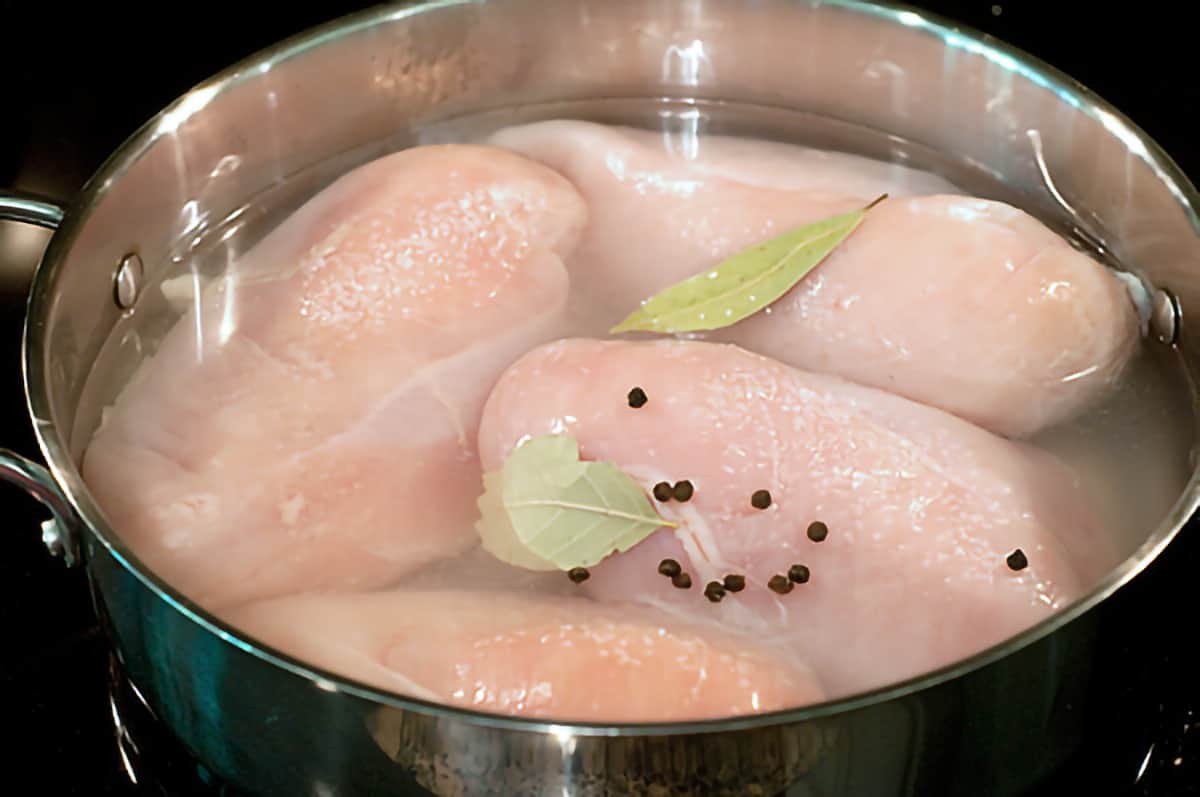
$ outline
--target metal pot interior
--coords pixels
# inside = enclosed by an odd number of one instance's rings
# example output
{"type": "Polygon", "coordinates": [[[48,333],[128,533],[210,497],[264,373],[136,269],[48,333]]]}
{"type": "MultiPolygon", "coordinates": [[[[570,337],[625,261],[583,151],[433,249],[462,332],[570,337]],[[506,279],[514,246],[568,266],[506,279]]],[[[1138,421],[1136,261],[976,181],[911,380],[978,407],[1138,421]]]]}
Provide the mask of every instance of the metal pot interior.
{"type": "MultiPolygon", "coordinates": [[[[88,527],[89,544],[102,546],[177,609],[230,642],[303,677],[389,705],[459,717],[498,727],[550,731],[548,724],[470,714],[376,692],[251,644],[149,573],[122,543],[82,483],[77,466],[103,404],[87,385],[104,343],[115,336],[121,357],[99,362],[103,382],[120,383],[176,314],[144,288],[133,313],[114,302],[114,273],[129,253],[139,254],[144,285],[155,285],[193,255],[217,274],[283,217],[339,174],[378,155],[428,139],[452,119],[488,113],[504,123],[590,103],[664,102],[678,121],[734,102],[752,114],[785,108],[834,130],[885,131],[894,138],[876,154],[884,158],[946,152],[998,182],[1027,208],[1096,244],[1112,259],[1175,295],[1184,310],[1200,301],[1200,286],[1190,269],[1200,257],[1200,197],[1166,155],[1124,117],[1065,76],[1015,51],[910,10],[843,0],[718,3],[683,0],[536,3],[531,0],[443,1],[371,11],[331,24],[253,57],[187,94],[140,130],[110,159],[74,202],[35,279],[26,338],[26,372],[31,412],[50,467],[88,527]]],[[[844,701],[753,719],[667,727],[575,726],[572,733],[605,735],[713,730],[826,715],[923,689],[1018,650],[1085,612],[1133,577],[1169,543],[1200,501],[1195,473],[1168,515],[1104,581],[1069,609],[1015,639],[941,672],[844,701]]],[[[1184,327],[1177,348],[1190,371],[1191,331],[1184,327]]]]}

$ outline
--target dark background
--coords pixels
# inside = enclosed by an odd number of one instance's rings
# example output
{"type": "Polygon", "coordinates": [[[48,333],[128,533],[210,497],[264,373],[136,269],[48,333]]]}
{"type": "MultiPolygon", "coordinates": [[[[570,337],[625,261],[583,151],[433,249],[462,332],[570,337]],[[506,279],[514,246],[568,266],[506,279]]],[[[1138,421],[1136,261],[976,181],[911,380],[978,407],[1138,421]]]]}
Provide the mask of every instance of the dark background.
{"type": "MultiPolygon", "coordinates": [[[[0,184],[67,199],[130,133],[172,99],[219,69],[281,38],[370,3],[237,3],[77,4],[0,0],[0,184]]],[[[0,484],[0,677],[0,712],[10,732],[0,744],[0,793],[27,794],[20,782],[27,775],[35,779],[38,794],[125,795],[138,793],[122,774],[105,692],[106,650],[94,623],[82,573],[68,571],[44,554],[37,529],[43,510],[10,487],[0,484]]],[[[988,32],[1048,61],[1110,100],[1155,138],[1193,178],[1200,174],[1200,83],[1195,68],[1198,38],[1185,2],[1100,3],[1045,0],[930,2],[917,5],[988,32]]],[[[0,445],[34,457],[36,451],[21,395],[19,344],[25,290],[48,234],[0,222],[0,445]]],[[[1148,760],[1151,774],[1136,794],[1200,794],[1200,787],[1183,775],[1183,730],[1191,720],[1195,691],[1175,690],[1157,710],[1177,736],[1157,743],[1148,760]]],[[[1172,610],[1194,617],[1195,598],[1172,610]]],[[[1195,670],[1163,677],[1189,682],[1195,670]]],[[[1179,655],[1157,653],[1177,667],[1179,655]]],[[[1113,794],[1135,793],[1113,783],[1113,794]]]]}

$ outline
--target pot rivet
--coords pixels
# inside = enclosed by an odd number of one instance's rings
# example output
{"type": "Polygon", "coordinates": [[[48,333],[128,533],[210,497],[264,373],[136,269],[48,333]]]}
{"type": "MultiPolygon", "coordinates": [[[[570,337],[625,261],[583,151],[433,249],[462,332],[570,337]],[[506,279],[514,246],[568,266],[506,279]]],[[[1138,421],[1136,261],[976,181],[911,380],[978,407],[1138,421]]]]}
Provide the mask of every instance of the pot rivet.
{"type": "Polygon", "coordinates": [[[125,311],[132,308],[136,301],[140,292],[144,272],[142,260],[137,253],[132,253],[125,256],[121,261],[116,273],[114,283],[114,299],[118,307],[125,311]]]}
{"type": "Polygon", "coordinates": [[[1170,345],[1178,341],[1182,319],[1182,312],[1177,297],[1169,291],[1164,289],[1159,289],[1154,292],[1150,324],[1151,330],[1157,339],[1162,343],[1170,345]]]}

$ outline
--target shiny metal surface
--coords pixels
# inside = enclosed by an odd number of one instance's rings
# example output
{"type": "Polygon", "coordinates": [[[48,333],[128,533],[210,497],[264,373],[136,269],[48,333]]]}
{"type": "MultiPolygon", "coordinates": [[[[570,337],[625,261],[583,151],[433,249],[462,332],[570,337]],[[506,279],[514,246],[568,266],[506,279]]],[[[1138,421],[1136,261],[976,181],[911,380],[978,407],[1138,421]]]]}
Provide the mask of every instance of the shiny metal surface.
{"type": "Polygon", "coordinates": [[[78,520],[75,512],[47,469],[7,449],[0,449],[0,478],[18,486],[49,509],[53,517],[42,524],[42,539],[51,555],[62,558],[69,567],[78,563],[78,520]]]}
{"type": "Polygon", "coordinates": [[[140,256],[136,253],[131,253],[122,258],[115,274],[114,281],[113,295],[116,305],[123,310],[131,309],[135,304],[143,284],[144,266],[140,256]]]}
{"type": "Polygon", "coordinates": [[[61,224],[65,211],[60,205],[52,201],[23,193],[0,191],[0,221],[14,221],[32,224],[55,231],[61,224]]]}
{"type": "Polygon", "coordinates": [[[1159,289],[1153,297],[1153,308],[1150,320],[1150,327],[1151,331],[1159,342],[1171,345],[1177,342],[1181,333],[1183,320],[1182,309],[1177,298],[1169,290],[1159,289]]]}
{"type": "MultiPolygon", "coordinates": [[[[324,673],[247,640],[174,592],[140,564],[109,526],[78,475],[78,457],[85,442],[75,420],[96,410],[80,404],[84,381],[102,343],[123,319],[111,300],[113,266],[132,250],[141,253],[150,281],[177,242],[197,235],[262,191],[313,164],[350,153],[372,154],[407,145],[423,124],[469,111],[592,97],[661,97],[749,102],[803,110],[890,132],[932,148],[954,151],[1024,192],[1029,205],[1055,216],[1188,307],[1200,299],[1200,199],[1168,157],[1120,114],[1065,76],[1010,49],[906,9],[842,0],[759,0],[749,3],[692,0],[440,1],[368,12],[297,38],[235,67],[180,99],[130,139],[86,186],[48,249],[32,290],[25,361],[31,416],[54,478],[87,528],[82,540],[97,601],[127,671],[154,710],[221,776],[267,794],[430,791],[439,794],[773,793],[871,795],[1018,793],[1069,754],[1111,684],[1090,672],[1105,638],[1104,604],[1164,550],[1197,506],[1200,484],[1194,475],[1173,510],[1131,558],[1077,603],[1036,628],[956,666],[852,699],[761,717],[666,726],[566,725],[477,714],[390,695],[324,673]]],[[[1184,328],[1182,351],[1194,348],[1184,328]]]]}

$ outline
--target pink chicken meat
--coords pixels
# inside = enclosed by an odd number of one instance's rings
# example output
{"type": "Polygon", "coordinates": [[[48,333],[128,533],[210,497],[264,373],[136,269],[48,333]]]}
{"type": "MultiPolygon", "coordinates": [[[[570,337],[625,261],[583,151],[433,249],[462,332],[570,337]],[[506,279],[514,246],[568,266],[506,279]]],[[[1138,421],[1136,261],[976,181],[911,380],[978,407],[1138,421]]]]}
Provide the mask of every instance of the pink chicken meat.
{"type": "Polygon", "coordinates": [[[1028,214],[1003,203],[950,194],[951,186],[929,175],[858,158],[777,144],[711,136],[698,139],[695,152],[665,147],[663,135],[580,122],[556,121],[506,129],[492,136],[492,142],[539,160],[569,177],[590,204],[590,220],[578,250],[569,261],[573,281],[602,305],[605,322],[614,326],[643,300],[745,248],[799,226],[863,206],[883,193],[891,194],[820,267],[766,311],[709,337],[730,341],[800,368],[834,374],[942,408],[1006,436],[1026,437],[1072,416],[1116,380],[1138,342],[1136,312],[1121,281],[1028,214]]]}
{"type": "Polygon", "coordinates": [[[546,600],[499,593],[401,590],[374,594],[290,597],[246,606],[227,615],[228,621],[252,636],[326,670],[393,692],[486,712],[570,721],[664,722],[743,715],[821,701],[824,693],[810,670],[759,647],[721,633],[660,624],[647,610],[632,614],[578,598],[546,600]]]}
{"type": "Polygon", "coordinates": [[[1051,615],[1113,563],[1074,474],[1047,453],[1002,439],[942,411],[832,377],[805,373],[730,345],[695,342],[603,342],[575,339],[549,344],[526,355],[504,374],[488,400],[480,430],[480,451],[485,470],[499,467],[512,449],[526,437],[554,433],[574,436],[585,459],[615,462],[645,486],[688,479],[695,488],[691,501],[656,504],[664,517],[681,523],[678,529],[661,529],[643,543],[596,566],[584,588],[598,600],[645,603],[692,620],[707,620],[760,637],[791,640],[796,653],[811,663],[833,698],[938,668],[989,647],[1051,615]],[[714,605],[701,594],[706,584],[730,574],[744,575],[748,587],[714,605]],[[809,567],[810,580],[782,596],[767,589],[769,579],[796,564],[809,567]],[[655,570],[663,558],[675,558],[692,577],[693,589],[678,589],[655,570]],[[624,395],[635,384],[648,394],[645,406],[633,410],[624,395]],[[1020,572],[1010,569],[1005,558],[1019,547],[1030,564],[1020,572]],[[828,538],[814,543],[806,531],[815,520],[828,524],[828,538]],[[752,507],[751,496],[762,489],[772,496],[767,510],[752,507]]]}
{"type": "Polygon", "coordinates": [[[471,543],[470,505],[460,497],[476,489],[480,477],[474,439],[481,407],[498,373],[529,347],[558,335],[569,283],[561,258],[573,248],[585,221],[586,207],[567,181],[540,165],[501,150],[463,145],[414,149],[374,161],[348,174],[312,199],[207,289],[117,399],[85,454],[83,475],[120,537],[162,578],[208,608],[300,591],[369,588],[385,584],[426,561],[458,552],[471,543]]]}

